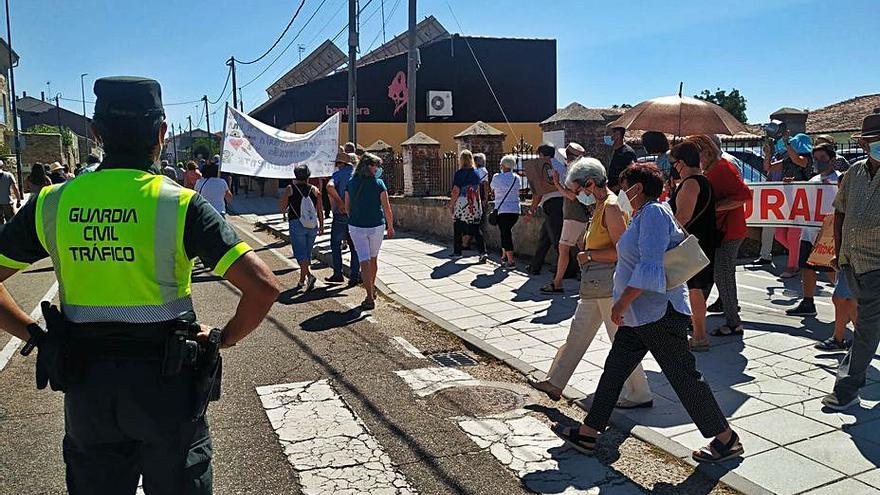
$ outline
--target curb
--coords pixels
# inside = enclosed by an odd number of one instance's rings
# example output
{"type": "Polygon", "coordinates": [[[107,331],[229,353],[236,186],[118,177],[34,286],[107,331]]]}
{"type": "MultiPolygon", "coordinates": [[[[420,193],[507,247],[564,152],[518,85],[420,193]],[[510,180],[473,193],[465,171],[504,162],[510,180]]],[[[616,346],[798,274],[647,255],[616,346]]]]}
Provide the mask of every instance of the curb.
{"type": "MultiPolygon", "coordinates": [[[[774,495],[774,493],[737,474],[720,465],[698,463],[691,458],[691,451],[680,444],[646,426],[641,425],[619,412],[613,411],[610,423],[617,428],[685,462],[712,479],[716,479],[731,488],[746,495],[774,495]]],[[[464,341],[466,345],[505,363],[526,376],[537,374],[544,375],[544,372],[458,328],[433,313],[413,304],[399,294],[389,289],[382,281],[377,278],[375,287],[384,295],[405,308],[425,318],[464,341]]],[[[563,391],[563,397],[586,411],[584,403],[585,396],[571,387],[566,387],[563,391]]],[[[271,225],[255,219],[254,224],[257,228],[267,231],[277,238],[289,241],[289,236],[275,229],[271,225]]],[[[312,249],[314,258],[325,264],[331,264],[331,253],[316,246],[312,249]]],[[[343,270],[347,272],[349,267],[343,265],[343,270]]]]}

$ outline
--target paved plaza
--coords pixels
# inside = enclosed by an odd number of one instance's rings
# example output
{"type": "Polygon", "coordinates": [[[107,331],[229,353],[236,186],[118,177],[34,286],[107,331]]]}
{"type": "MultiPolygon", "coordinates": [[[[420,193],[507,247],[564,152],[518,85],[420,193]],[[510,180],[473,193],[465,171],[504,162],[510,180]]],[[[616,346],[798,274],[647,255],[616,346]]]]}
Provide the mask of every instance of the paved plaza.
{"type": "MultiPolygon", "coordinates": [[[[745,331],[743,337],[711,338],[711,352],[696,354],[698,364],[723,410],[740,433],[746,450],[745,458],[724,464],[734,473],[773,493],[872,493],[880,489],[880,372],[876,364],[870,369],[868,386],[862,390],[862,406],[845,413],[823,412],[820,398],[832,390],[836,367],[843,354],[825,354],[812,346],[832,333],[831,285],[821,282],[816,300],[818,316],[814,318],[787,317],[783,312],[798,302],[800,279],[779,280],[773,271],[741,264],[737,274],[745,331]]],[[[565,341],[578,296],[578,281],[565,280],[565,295],[544,295],[539,290],[549,279],[549,274],[529,278],[523,271],[504,271],[494,262],[479,264],[476,255],[451,261],[450,248],[430,239],[398,231],[398,237],[384,242],[379,260],[379,280],[382,291],[521,371],[541,375],[548,370],[558,347],[565,341]]],[[[648,354],[643,364],[655,396],[653,408],[616,414],[617,426],[637,425],[632,432],[681,457],[706,443],[676,398],[655,360],[648,354]]],[[[610,344],[603,328],[587,352],[566,389],[566,397],[587,403],[599,380],[610,344]]],[[[253,221],[284,238],[287,228],[280,215],[250,216],[253,221]]],[[[329,236],[320,237],[315,248],[325,254],[329,251],[329,236]]],[[[720,318],[710,317],[710,328],[721,324],[720,318]]]]}

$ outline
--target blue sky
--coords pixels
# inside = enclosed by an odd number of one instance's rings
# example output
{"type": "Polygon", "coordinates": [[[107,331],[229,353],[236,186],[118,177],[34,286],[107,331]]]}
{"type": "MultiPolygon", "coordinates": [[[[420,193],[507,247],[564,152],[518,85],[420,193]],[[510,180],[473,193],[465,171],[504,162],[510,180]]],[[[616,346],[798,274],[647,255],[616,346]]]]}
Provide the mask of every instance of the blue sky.
{"type": "MultiPolygon", "coordinates": [[[[457,25],[445,0],[419,0],[419,19],[434,14],[450,32],[489,36],[549,38],[557,39],[558,107],[574,101],[594,107],[636,102],[677,91],[679,81],[684,81],[686,95],[706,89],[737,87],[747,98],[749,122],[767,121],[769,113],[781,107],[816,108],[858,95],[880,92],[880,64],[875,48],[880,45],[880,0],[727,0],[634,0],[630,1],[556,0],[448,0],[462,27],[457,25]]],[[[62,98],[80,100],[80,73],[86,73],[86,100],[94,99],[91,88],[95,77],[110,75],[145,75],[161,81],[166,104],[197,100],[204,94],[218,99],[228,71],[224,63],[232,53],[239,59],[253,59],[270,46],[288,21],[300,0],[76,0],[11,0],[14,46],[22,61],[16,71],[16,89],[38,97],[41,90],[61,94],[62,98]]],[[[243,90],[246,111],[266,100],[265,88],[299,61],[298,44],[304,43],[307,53],[328,38],[334,37],[347,22],[347,0],[323,0],[324,4],[287,51],[261,76],[243,90]]],[[[362,54],[382,42],[379,8],[384,1],[387,39],[405,29],[407,0],[374,0],[364,10],[361,32],[362,54]]],[[[278,48],[261,63],[239,68],[238,84],[243,86],[259,74],[294,37],[322,0],[307,0],[302,13],[278,48]]],[[[169,123],[184,124],[189,114],[197,125],[204,107],[192,103],[166,106],[169,123]]],[[[213,131],[221,125],[223,99],[211,107],[213,131]]],[[[81,112],[81,103],[63,100],[62,105],[81,112]]],[[[511,60],[523,66],[523,74],[528,75],[528,61],[511,60]]],[[[346,52],[344,33],[336,42],[346,52]]]]}

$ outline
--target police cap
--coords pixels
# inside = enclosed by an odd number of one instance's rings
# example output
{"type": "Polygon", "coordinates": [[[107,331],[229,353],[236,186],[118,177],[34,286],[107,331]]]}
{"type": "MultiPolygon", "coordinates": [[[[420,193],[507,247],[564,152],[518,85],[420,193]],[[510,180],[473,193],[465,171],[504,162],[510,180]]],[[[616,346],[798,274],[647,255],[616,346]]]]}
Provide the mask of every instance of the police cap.
{"type": "Polygon", "coordinates": [[[160,84],[155,80],[146,78],[125,76],[100,78],[94,82],[94,92],[96,96],[95,111],[95,117],[164,117],[165,113],[162,104],[160,84]]]}

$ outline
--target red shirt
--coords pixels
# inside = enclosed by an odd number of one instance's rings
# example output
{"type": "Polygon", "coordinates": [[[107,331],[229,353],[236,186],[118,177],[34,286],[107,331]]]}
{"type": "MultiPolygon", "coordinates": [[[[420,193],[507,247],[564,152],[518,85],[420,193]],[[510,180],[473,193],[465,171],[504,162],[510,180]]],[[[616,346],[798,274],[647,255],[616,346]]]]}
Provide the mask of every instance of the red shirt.
{"type": "MultiPolygon", "coordinates": [[[[752,197],[752,191],[744,182],[738,169],[727,160],[719,159],[717,163],[705,174],[712,187],[716,203],[727,200],[742,201],[750,201],[752,197]]],[[[747,232],[744,207],[740,207],[729,210],[716,212],[716,225],[724,234],[724,240],[745,239],[747,232]]]]}

